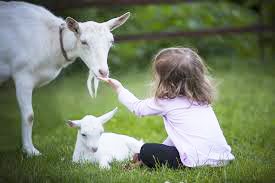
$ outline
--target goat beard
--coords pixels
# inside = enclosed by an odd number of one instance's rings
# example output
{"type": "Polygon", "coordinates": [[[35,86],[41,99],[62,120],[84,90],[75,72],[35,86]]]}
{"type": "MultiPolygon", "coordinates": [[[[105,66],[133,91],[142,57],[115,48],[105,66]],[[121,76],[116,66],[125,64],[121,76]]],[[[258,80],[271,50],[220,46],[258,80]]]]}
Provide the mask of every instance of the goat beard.
{"type": "Polygon", "coordinates": [[[90,71],[89,74],[87,81],[87,86],[89,93],[92,98],[96,98],[97,94],[97,92],[99,81],[92,71],[90,71]],[[93,89],[92,86],[92,79],[93,81],[93,89]],[[93,90],[94,88],[94,92],[93,90]]]}

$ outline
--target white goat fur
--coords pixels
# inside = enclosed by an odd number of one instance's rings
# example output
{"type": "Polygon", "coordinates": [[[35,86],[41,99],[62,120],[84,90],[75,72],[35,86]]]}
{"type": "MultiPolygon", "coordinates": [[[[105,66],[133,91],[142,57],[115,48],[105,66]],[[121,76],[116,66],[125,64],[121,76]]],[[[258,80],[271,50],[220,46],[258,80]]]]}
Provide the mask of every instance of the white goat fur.
{"type": "Polygon", "coordinates": [[[123,24],[129,18],[129,13],[102,23],[99,23],[91,21],[80,23],[69,17],[65,21],[61,18],[55,16],[45,8],[28,3],[22,2],[6,2],[0,1],[0,20],[1,24],[0,29],[0,84],[6,81],[10,78],[14,79],[16,90],[16,94],[21,114],[22,126],[22,138],[23,150],[29,155],[38,155],[41,153],[33,146],[32,139],[33,114],[32,101],[32,95],[33,89],[44,85],[56,78],[62,69],[73,62],[79,56],[93,75],[107,77],[109,72],[107,62],[108,52],[112,44],[113,38],[111,31],[123,24]],[[69,60],[66,60],[61,50],[60,37],[59,32],[61,25],[63,28],[61,39],[62,37],[63,46],[69,60]]]}
{"type": "Polygon", "coordinates": [[[76,143],[75,148],[73,155],[73,161],[81,163],[87,162],[98,163],[101,168],[110,168],[110,163],[114,160],[121,161],[126,160],[135,153],[139,153],[143,142],[135,139],[135,138],[124,135],[112,133],[103,133],[104,130],[103,125],[106,122],[117,112],[117,108],[114,110],[99,117],[95,117],[91,115],[86,116],[80,120],[69,120],[68,122],[71,127],[77,127],[78,131],[76,143]]]}

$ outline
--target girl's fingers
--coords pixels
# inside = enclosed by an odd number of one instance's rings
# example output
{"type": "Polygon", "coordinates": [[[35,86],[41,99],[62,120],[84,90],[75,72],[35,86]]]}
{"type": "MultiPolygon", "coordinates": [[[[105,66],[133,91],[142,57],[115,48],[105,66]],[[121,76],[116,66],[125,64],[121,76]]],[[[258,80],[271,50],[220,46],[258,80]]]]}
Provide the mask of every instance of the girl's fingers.
{"type": "Polygon", "coordinates": [[[112,84],[112,83],[111,79],[107,78],[98,77],[98,79],[99,79],[107,83],[108,84],[112,84]]]}
{"type": "Polygon", "coordinates": [[[105,78],[99,77],[97,78],[105,82],[110,85],[113,89],[117,91],[118,88],[123,86],[122,85],[118,80],[117,80],[110,78],[105,78]]]}
{"type": "Polygon", "coordinates": [[[111,78],[105,78],[99,77],[97,78],[111,85],[114,85],[114,83],[111,78]]]}
{"type": "Polygon", "coordinates": [[[103,81],[108,82],[108,78],[98,77],[97,76],[98,79],[103,81]]]}

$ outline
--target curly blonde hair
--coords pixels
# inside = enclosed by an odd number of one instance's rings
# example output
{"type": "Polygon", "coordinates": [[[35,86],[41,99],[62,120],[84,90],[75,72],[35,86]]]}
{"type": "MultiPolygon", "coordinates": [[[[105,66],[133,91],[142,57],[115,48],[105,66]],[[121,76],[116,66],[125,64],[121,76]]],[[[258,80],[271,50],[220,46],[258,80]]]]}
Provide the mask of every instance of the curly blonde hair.
{"type": "Polygon", "coordinates": [[[210,80],[210,77],[207,68],[203,62],[201,58],[196,52],[189,48],[167,48],[158,52],[155,56],[153,60],[153,70],[155,81],[155,98],[162,99],[167,98],[172,99],[178,96],[184,96],[193,103],[195,100],[199,105],[210,104],[213,102],[215,92],[215,88],[210,80]]]}

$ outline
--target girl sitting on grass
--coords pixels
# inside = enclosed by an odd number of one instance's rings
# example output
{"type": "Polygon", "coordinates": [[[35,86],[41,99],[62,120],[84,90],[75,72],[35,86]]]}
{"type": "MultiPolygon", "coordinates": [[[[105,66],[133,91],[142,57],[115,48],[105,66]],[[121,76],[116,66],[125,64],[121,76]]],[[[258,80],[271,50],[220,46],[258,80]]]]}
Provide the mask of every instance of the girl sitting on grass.
{"type": "Polygon", "coordinates": [[[137,158],[149,167],[154,167],[165,164],[169,167],[176,168],[180,166],[194,167],[210,165],[211,166],[222,166],[228,164],[234,157],[231,152],[231,148],[227,143],[215,114],[210,104],[213,102],[214,88],[211,84],[208,78],[208,71],[199,55],[189,48],[168,48],[160,51],[155,57],[153,61],[153,69],[155,74],[156,88],[154,97],[143,100],[137,99],[133,94],[123,87],[119,81],[109,78],[98,78],[108,83],[117,93],[119,101],[139,117],[156,115],[162,116],[168,136],[166,140],[161,144],[151,143],[147,143],[143,145],[137,158]]]}

